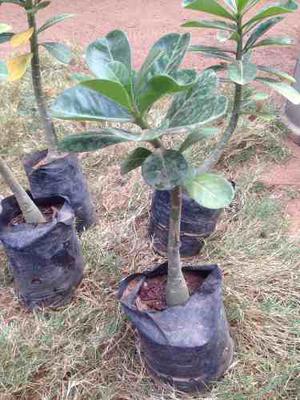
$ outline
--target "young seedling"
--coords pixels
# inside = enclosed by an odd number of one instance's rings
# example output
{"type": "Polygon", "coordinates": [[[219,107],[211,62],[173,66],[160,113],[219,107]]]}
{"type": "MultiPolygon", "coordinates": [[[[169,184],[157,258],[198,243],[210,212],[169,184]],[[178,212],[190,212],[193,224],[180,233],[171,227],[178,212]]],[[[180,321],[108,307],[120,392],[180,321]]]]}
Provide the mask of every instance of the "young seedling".
{"type": "Polygon", "coordinates": [[[22,78],[26,71],[29,65],[31,65],[31,74],[34,92],[48,147],[50,157],[56,152],[57,144],[57,137],[54,125],[47,106],[42,86],[42,80],[39,51],[40,47],[44,47],[47,51],[61,63],[68,64],[71,60],[72,55],[70,49],[62,43],[52,42],[40,42],[39,38],[42,33],[56,24],[61,22],[73,16],[70,14],[62,14],[51,18],[38,28],[36,21],[36,17],[39,11],[49,6],[52,1],[30,0],[0,0],[0,5],[7,3],[12,3],[22,8],[27,17],[28,25],[28,29],[23,32],[15,34],[9,31],[7,24],[0,24],[0,44],[9,40],[13,48],[17,48],[30,42],[30,52],[16,56],[8,60],[7,67],[2,61],[0,64],[0,79],[6,78],[10,81],[14,81],[22,78]]]}
{"type": "Polygon", "coordinates": [[[191,35],[169,34],[164,36],[153,46],[140,70],[136,72],[132,66],[131,51],[127,36],[121,31],[117,30],[89,45],[86,54],[86,61],[94,76],[81,76],[79,85],[63,92],[56,101],[52,109],[53,115],[58,118],[79,121],[103,121],[135,124],[141,129],[139,134],[126,129],[109,127],[66,137],[58,144],[61,151],[80,152],[92,151],[123,142],[135,142],[139,147],[129,154],[122,164],[121,169],[124,174],[142,166],[142,174],[146,183],[156,190],[171,190],[171,206],[168,251],[168,276],[166,297],[168,306],[184,304],[190,296],[182,271],[180,256],[180,228],[182,197],[182,191],[186,190],[195,201],[208,208],[223,208],[232,201],[234,194],[232,185],[219,175],[210,173],[196,174],[184,155],[184,151],[197,142],[215,134],[217,130],[208,125],[225,114],[228,100],[217,92],[218,80],[214,70],[208,70],[198,75],[194,70],[180,69],[181,63],[187,51],[191,35]],[[160,126],[150,126],[147,118],[152,106],[164,96],[173,96],[173,100],[160,126]],[[164,141],[166,135],[186,135],[180,146],[176,149],[167,147],[164,141]],[[140,146],[141,143],[147,143],[151,148],[140,146]]]}
{"type": "MultiPolygon", "coordinates": [[[[229,123],[215,149],[200,168],[198,172],[208,171],[218,163],[230,139],[236,130],[240,116],[242,112],[241,108],[243,104],[243,88],[247,85],[254,83],[260,83],[276,91],[294,104],[300,104],[300,93],[289,84],[295,82],[294,78],[288,74],[268,65],[256,65],[252,59],[253,52],[268,46],[288,46],[293,44],[293,39],[283,36],[262,38],[266,33],[274,26],[283,20],[283,16],[296,11],[298,7],[297,1],[287,0],[276,4],[266,5],[253,14],[253,8],[263,2],[260,0],[184,0],[183,4],[185,8],[198,11],[212,15],[219,19],[213,20],[195,20],[187,22],[182,26],[189,28],[215,29],[219,31],[218,36],[223,43],[231,42],[233,46],[214,47],[201,45],[194,45],[190,47],[190,51],[210,57],[219,59],[221,63],[212,66],[213,70],[225,72],[227,79],[235,85],[232,111],[229,123]]],[[[255,93],[250,100],[254,101],[264,99],[263,93],[255,93]]]]}

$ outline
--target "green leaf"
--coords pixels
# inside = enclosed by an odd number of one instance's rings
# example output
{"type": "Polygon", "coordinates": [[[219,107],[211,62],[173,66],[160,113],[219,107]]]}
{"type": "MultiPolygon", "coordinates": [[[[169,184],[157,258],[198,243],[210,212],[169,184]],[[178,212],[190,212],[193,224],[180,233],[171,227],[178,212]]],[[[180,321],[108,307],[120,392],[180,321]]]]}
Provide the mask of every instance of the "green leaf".
{"type": "Polygon", "coordinates": [[[189,134],[181,145],[179,149],[180,152],[184,152],[186,150],[191,146],[195,144],[201,140],[209,138],[215,135],[219,132],[219,130],[215,128],[201,128],[203,129],[198,129],[195,131],[189,134]]]}
{"type": "Polygon", "coordinates": [[[224,0],[224,1],[227,5],[234,13],[235,15],[237,12],[237,7],[236,0],[224,0]]]}
{"type": "Polygon", "coordinates": [[[149,110],[150,107],[159,99],[165,95],[175,93],[186,90],[194,84],[197,76],[195,71],[191,70],[181,70],[173,73],[172,76],[165,75],[155,76],[144,86],[142,92],[137,94],[137,104],[140,112],[143,113],[149,110]]]}
{"type": "Polygon", "coordinates": [[[170,190],[177,186],[180,186],[184,181],[188,175],[189,170],[187,162],[181,153],[177,151],[173,150],[167,150],[163,152],[159,150],[156,152],[151,154],[144,162],[142,166],[142,174],[144,179],[147,184],[153,187],[158,190],[170,190]]]}
{"type": "Polygon", "coordinates": [[[207,173],[196,176],[184,183],[184,185],[190,197],[200,204],[202,206],[211,209],[218,209],[223,208],[229,205],[232,201],[234,197],[234,190],[231,184],[224,178],[218,175],[211,173],[207,173]]]}
{"type": "Polygon", "coordinates": [[[97,80],[85,80],[81,82],[81,85],[86,87],[99,93],[103,95],[129,110],[132,108],[132,103],[130,98],[124,86],[118,82],[107,80],[95,79],[97,80]]]}
{"type": "Polygon", "coordinates": [[[223,50],[216,47],[207,46],[197,45],[192,45],[194,46],[190,46],[189,51],[194,52],[199,52],[205,54],[207,57],[218,58],[228,61],[234,61],[234,59],[232,56],[228,55],[226,51],[223,50]]]}
{"type": "Polygon", "coordinates": [[[60,43],[52,42],[45,42],[40,44],[42,46],[52,55],[55,59],[64,64],[69,64],[72,58],[72,51],[65,45],[60,43]]]}
{"type": "Polygon", "coordinates": [[[140,70],[137,74],[135,79],[134,88],[135,96],[139,101],[141,107],[140,111],[144,111],[148,109],[154,101],[168,92],[164,90],[161,94],[157,93],[156,77],[166,76],[168,78],[158,78],[164,80],[164,88],[169,87],[175,88],[175,86],[183,86],[178,80],[183,81],[185,86],[188,76],[191,77],[192,72],[179,72],[177,76],[176,75],[178,69],[187,51],[190,40],[190,34],[185,34],[183,35],[172,33],[162,37],[154,44],[140,70]],[[148,96],[155,99],[153,100],[145,100],[148,96]]]}
{"type": "Polygon", "coordinates": [[[260,71],[265,72],[269,74],[274,75],[281,79],[286,80],[289,82],[294,83],[296,82],[296,79],[292,76],[285,72],[272,67],[269,67],[257,65],[257,69],[260,71]]]}
{"type": "Polygon", "coordinates": [[[121,167],[121,172],[122,174],[126,174],[142,165],[146,159],[148,157],[152,154],[150,150],[147,149],[142,147],[138,147],[129,154],[126,159],[122,162],[121,167]]]}
{"type": "Polygon", "coordinates": [[[93,80],[93,76],[85,74],[79,73],[74,73],[70,75],[70,78],[76,82],[81,82],[91,80],[93,80]]]}
{"type": "Polygon", "coordinates": [[[57,24],[64,21],[65,20],[73,17],[75,15],[73,14],[68,13],[64,13],[50,18],[38,29],[37,33],[39,34],[57,24]]]}
{"type": "Polygon", "coordinates": [[[196,82],[190,90],[176,96],[167,114],[166,119],[168,122],[169,127],[177,127],[189,125],[196,123],[201,123],[205,124],[218,118],[225,113],[227,106],[227,99],[223,96],[219,96],[216,92],[218,81],[216,74],[213,70],[209,69],[201,74],[196,82]]]}
{"type": "Polygon", "coordinates": [[[0,81],[2,80],[6,80],[8,77],[8,72],[7,67],[5,62],[0,60],[0,81]]]}
{"type": "Polygon", "coordinates": [[[271,6],[266,8],[262,10],[256,15],[247,22],[243,27],[244,28],[250,26],[254,23],[258,21],[260,21],[267,18],[279,15],[290,13],[294,11],[294,10],[289,7],[280,6],[274,5],[276,6],[271,6]]]}
{"type": "Polygon", "coordinates": [[[300,94],[296,89],[289,85],[283,82],[279,82],[275,80],[267,78],[257,77],[256,80],[262,83],[271,88],[279,93],[287,99],[292,103],[296,105],[300,105],[300,94]]]}
{"type": "Polygon", "coordinates": [[[249,0],[236,0],[238,9],[238,11],[243,11],[245,7],[246,7],[249,2],[249,0]]]}
{"type": "Polygon", "coordinates": [[[237,61],[234,63],[229,65],[228,68],[228,75],[230,80],[238,84],[243,85],[249,83],[254,80],[257,74],[257,68],[255,64],[249,63],[242,61],[237,61]]]}
{"type": "Polygon", "coordinates": [[[14,33],[10,32],[4,32],[6,33],[1,33],[0,36],[0,44],[10,41],[11,39],[14,35],[14,33]]]}
{"type": "Polygon", "coordinates": [[[51,4],[51,1],[43,1],[37,4],[32,8],[30,9],[26,9],[26,12],[29,14],[34,14],[43,9],[47,7],[51,4]]]}
{"type": "Polygon", "coordinates": [[[89,152],[98,150],[113,145],[121,143],[130,141],[127,137],[125,132],[123,136],[121,130],[116,130],[104,129],[99,132],[87,132],[83,134],[77,135],[71,135],[67,136],[59,142],[58,146],[59,150],[63,151],[74,152],[89,152]]]}
{"type": "Polygon", "coordinates": [[[0,6],[2,4],[8,3],[6,4],[16,4],[16,5],[24,7],[25,6],[25,2],[21,0],[1,0],[0,2],[0,6]]]}
{"type": "Polygon", "coordinates": [[[7,24],[3,23],[0,23],[0,34],[9,32],[11,30],[11,26],[7,24]]]}
{"type": "Polygon", "coordinates": [[[81,86],[77,86],[73,88],[65,90],[57,99],[52,108],[53,115],[57,118],[69,120],[80,120],[101,121],[105,120],[127,122],[132,121],[132,117],[128,112],[128,111],[111,100],[103,96],[96,92],[81,86]]]}
{"type": "Polygon", "coordinates": [[[257,40],[275,25],[283,20],[283,17],[274,17],[260,24],[252,33],[246,43],[244,48],[244,52],[246,52],[255,44],[257,40]]]}
{"type": "Polygon", "coordinates": [[[265,46],[286,46],[293,45],[294,43],[292,39],[288,37],[270,37],[258,42],[254,45],[251,47],[253,48],[265,46]]]}
{"type": "Polygon", "coordinates": [[[99,39],[88,46],[86,54],[86,61],[91,71],[100,79],[112,79],[110,64],[116,61],[124,65],[129,72],[131,71],[131,51],[128,39],[125,33],[119,30],[114,30],[105,37],[99,39]]]}
{"type": "Polygon", "coordinates": [[[227,23],[223,21],[213,20],[215,21],[205,20],[195,21],[191,20],[183,24],[182,27],[195,28],[196,28],[217,29],[227,31],[234,32],[236,28],[236,25],[227,23]]]}
{"type": "Polygon", "coordinates": [[[212,0],[184,0],[182,5],[186,8],[198,11],[201,11],[209,14],[216,15],[221,17],[230,19],[234,20],[236,18],[217,2],[218,1],[212,0]]]}

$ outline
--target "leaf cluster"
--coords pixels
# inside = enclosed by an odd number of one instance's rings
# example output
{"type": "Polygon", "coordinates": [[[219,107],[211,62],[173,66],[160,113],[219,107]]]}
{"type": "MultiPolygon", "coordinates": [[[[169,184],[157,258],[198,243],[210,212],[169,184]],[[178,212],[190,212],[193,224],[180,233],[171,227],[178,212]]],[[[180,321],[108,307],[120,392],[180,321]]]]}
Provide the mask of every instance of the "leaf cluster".
{"type": "Polygon", "coordinates": [[[260,9],[253,15],[252,9],[263,1],[261,0],[184,0],[183,4],[185,8],[206,13],[218,18],[213,20],[192,20],[187,22],[182,26],[190,28],[197,28],[214,29],[218,31],[218,36],[222,43],[227,42],[233,44],[230,48],[195,45],[190,47],[190,51],[203,54],[208,57],[220,59],[222,63],[212,66],[217,71],[225,71],[230,81],[239,85],[246,85],[254,81],[258,81],[264,85],[276,91],[293,103],[300,104],[300,93],[290,84],[295,82],[294,78],[286,73],[266,65],[256,65],[252,60],[252,55],[255,50],[264,48],[268,46],[289,46],[293,44],[293,40],[289,37],[279,36],[274,37],[270,36],[264,37],[272,27],[281,22],[285,16],[297,10],[298,5],[296,0],[286,0],[279,3],[267,5],[260,9]]]}
{"type": "Polygon", "coordinates": [[[196,201],[207,207],[214,208],[222,208],[233,199],[233,187],[222,177],[214,174],[196,175],[184,156],[184,151],[197,142],[215,134],[218,130],[208,125],[225,114],[227,107],[227,98],[218,93],[218,77],[212,69],[199,74],[194,70],[180,68],[190,43],[190,35],[173,33],[163,36],[154,44],[140,69],[136,71],[133,67],[131,49],[126,33],[116,30],[88,45],[85,58],[92,75],[77,76],[79,83],[74,87],[66,90],[58,97],[52,108],[52,115],[58,118],[79,121],[105,121],[130,122],[141,128],[140,134],[120,128],[104,128],[65,137],[59,144],[59,148],[64,151],[79,152],[93,151],[124,142],[135,142],[139,145],[124,161],[121,167],[122,173],[127,173],[136,168],[141,167],[145,182],[157,190],[170,190],[178,186],[184,187],[196,201]],[[173,99],[161,125],[157,127],[150,127],[147,122],[147,117],[152,107],[160,98],[171,95],[173,99]],[[164,135],[184,135],[183,141],[177,149],[166,148],[164,144],[164,135]],[[150,144],[152,150],[140,145],[141,142],[150,144]]]}

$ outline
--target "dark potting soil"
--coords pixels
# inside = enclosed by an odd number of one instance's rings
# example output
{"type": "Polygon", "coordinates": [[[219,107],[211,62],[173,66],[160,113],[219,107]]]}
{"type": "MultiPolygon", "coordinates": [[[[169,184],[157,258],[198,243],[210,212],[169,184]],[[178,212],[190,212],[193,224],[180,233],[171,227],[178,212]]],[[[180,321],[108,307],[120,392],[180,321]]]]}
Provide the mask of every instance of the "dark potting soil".
{"type": "MultiPolygon", "coordinates": [[[[57,214],[59,210],[59,208],[58,207],[50,206],[44,205],[46,206],[40,206],[39,208],[46,220],[46,222],[50,222],[54,219],[57,214]]],[[[21,213],[16,216],[17,217],[12,218],[8,225],[10,227],[11,227],[26,223],[26,222],[22,213],[21,213]]]]}
{"type": "MultiPolygon", "coordinates": [[[[166,294],[167,276],[163,275],[152,278],[147,279],[142,286],[139,292],[139,295],[137,299],[137,304],[138,308],[144,311],[161,311],[167,308],[166,298],[166,294]]],[[[189,290],[190,296],[203,284],[204,278],[200,274],[193,272],[184,272],[184,276],[189,290]]]]}

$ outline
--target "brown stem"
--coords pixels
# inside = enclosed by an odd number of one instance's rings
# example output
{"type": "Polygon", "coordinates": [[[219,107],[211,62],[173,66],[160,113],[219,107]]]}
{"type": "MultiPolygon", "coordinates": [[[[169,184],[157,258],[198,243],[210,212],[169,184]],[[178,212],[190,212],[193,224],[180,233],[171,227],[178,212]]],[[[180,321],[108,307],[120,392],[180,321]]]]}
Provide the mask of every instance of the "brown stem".
{"type": "Polygon", "coordinates": [[[168,253],[168,276],[166,294],[167,305],[169,306],[183,305],[189,298],[189,291],[185,279],[183,275],[180,257],[180,228],[182,204],[182,191],[181,187],[176,187],[171,192],[171,204],[169,226],[168,253]]]}
{"type": "MultiPolygon", "coordinates": [[[[33,35],[30,40],[30,47],[32,55],[31,66],[31,71],[33,87],[37,105],[43,125],[48,147],[50,151],[55,151],[57,144],[57,136],[55,130],[55,128],[46,103],[42,87],[42,79],[41,74],[39,52],[39,48],[37,30],[35,15],[32,11],[27,14],[28,23],[29,27],[34,29],[33,35]]],[[[33,7],[33,0],[28,0],[26,8],[29,9],[33,7]]]]}
{"type": "Polygon", "coordinates": [[[8,166],[0,156],[0,173],[7,185],[8,185],[15,196],[23,215],[26,222],[30,224],[39,224],[47,222],[44,217],[38,208],[26,192],[19,183],[8,166]]]}

